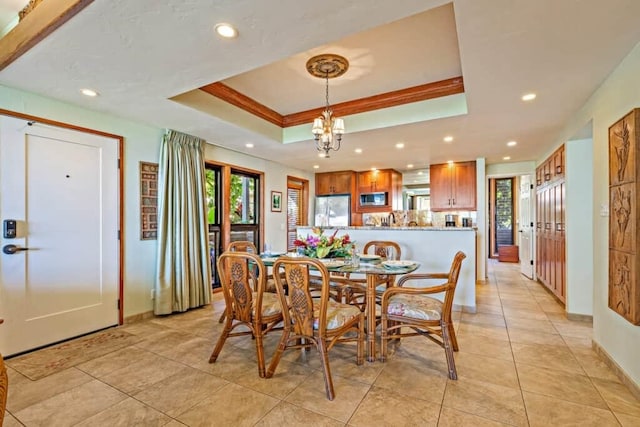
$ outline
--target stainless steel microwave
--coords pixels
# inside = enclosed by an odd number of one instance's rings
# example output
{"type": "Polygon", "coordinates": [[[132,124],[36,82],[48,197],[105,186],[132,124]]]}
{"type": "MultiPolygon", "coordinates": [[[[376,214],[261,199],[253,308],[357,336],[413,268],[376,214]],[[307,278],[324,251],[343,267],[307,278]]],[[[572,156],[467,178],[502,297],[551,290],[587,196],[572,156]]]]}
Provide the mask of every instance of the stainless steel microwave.
{"type": "Polygon", "coordinates": [[[387,201],[388,193],[384,192],[375,192],[371,193],[364,193],[360,194],[360,206],[382,206],[387,205],[387,201]]]}

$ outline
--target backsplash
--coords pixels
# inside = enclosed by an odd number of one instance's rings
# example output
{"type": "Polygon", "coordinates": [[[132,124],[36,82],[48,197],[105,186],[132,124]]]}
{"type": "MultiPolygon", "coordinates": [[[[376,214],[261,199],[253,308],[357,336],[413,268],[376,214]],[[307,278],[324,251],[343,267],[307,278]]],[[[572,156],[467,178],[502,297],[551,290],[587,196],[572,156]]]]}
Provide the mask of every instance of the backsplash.
{"type": "Polygon", "coordinates": [[[457,216],[457,226],[462,226],[462,218],[471,218],[474,226],[476,226],[477,211],[468,211],[434,212],[427,210],[401,210],[388,213],[366,213],[362,215],[363,226],[382,226],[386,225],[391,226],[424,226],[445,227],[445,215],[452,214],[457,216]]]}

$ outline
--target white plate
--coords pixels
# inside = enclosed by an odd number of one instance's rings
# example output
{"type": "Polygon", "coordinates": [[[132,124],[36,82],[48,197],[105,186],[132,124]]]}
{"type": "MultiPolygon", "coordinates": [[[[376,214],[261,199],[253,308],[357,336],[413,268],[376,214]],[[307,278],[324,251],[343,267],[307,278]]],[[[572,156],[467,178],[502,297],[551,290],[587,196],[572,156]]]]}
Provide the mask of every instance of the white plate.
{"type": "Polygon", "coordinates": [[[371,261],[380,260],[381,258],[381,256],[380,255],[370,254],[364,254],[360,255],[360,260],[363,261],[371,261]]]}
{"type": "Polygon", "coordinates": [[[341,260],[321,259],[320,260],[327,268],[338,267],[344,266],[345,262],[341,260]]]}
{"type": "Polygon", "coordinates": [[[385,268],[391,268],[389,269],[400,268],[405,268],[414,266],[416,264],[414,261],[404,260],[390,260],[386,261],[383,261],[382,264],[385,268]]]}

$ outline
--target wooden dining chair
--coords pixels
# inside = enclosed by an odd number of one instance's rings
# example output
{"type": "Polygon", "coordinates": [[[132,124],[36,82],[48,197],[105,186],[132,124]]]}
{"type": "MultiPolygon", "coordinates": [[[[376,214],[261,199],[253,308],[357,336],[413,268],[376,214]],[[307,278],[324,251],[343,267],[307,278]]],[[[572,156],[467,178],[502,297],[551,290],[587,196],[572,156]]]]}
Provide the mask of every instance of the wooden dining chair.
{"type": "Polygon", "coordinates": [[[273,268],[277,293],[281,303],[283,316],[283,334],[266,373],[267,379],[273,376],[285,350],[315,347],[320,354],[324,374],[326,395],[329,400],[333,400],[335,396],[328,356],[328,352],[339,342],[357,342],[356,364],[361,365],[364,361],[364,314],[356,307],[336,302],[329,297],[330,289],[330,275],[323,263],[316,259],[304,257],[297,258],[283,257],[275,261],[273,268]],[[322,282],[320,298],[313,298],[311,294],[311,271],[319,276],[322,282]],[[285,281],[288,287],[287,293],[284,287],[285,281]],[[283,271],[283,276],[274,273],[283,271]],[[352,332],[352,336],[346,335],[352,332]]]}
{"type": "Polygon", "coordinates": [[[265,292],[266,282],[266,268],[258,255],[246,252],[236,252],[226,251],[218,258],[217,264],[226,306],[226,315],[224,328],[209,359],[209,363],[215,363],[228,337],[251,335],[255,338],[259,376],[265,377],[265,360],[263,344],[263,336],[273,330],[283,318],[280,302],[276,294],[265,292]],[[233,332],[237,327],[243,325],[250,330],[233,332]]]}
{"type": "MultiPolygon", "coordinates": [[[[238,252],[246,252],[258,255],[259,253],[254,243],[250,241],[231,241],[227,248],[227,251],[238,252]]],[[[272,277],[268,274],[267,276],[266,291],[269,292],[275,293],[275,284],[272,277]]],[[[219,319],[219,323],[223,323],[227,312],[223,312],[219,319]]]]}
{"type": "Polygon", "coordinates": [[[444,348],[448,367],[448,377],[453,380],[458,379],[453,355],[453,351],[458,351],[458,345],[451,316],[454,295],[462,263],[466,255],[459,250],[455,255],[448,273],[413,273],[402,276],[396,286],[388,289],[382,295],[381,332],[381,360],[385,361],[387,357],[388,341],[410,336],[422,335],[444,348]],[[427,287],[404,287],[406,283],[429,279],[444,279],[447,281],[437,286],[427,287]],[[429,295],[445,292],[443,301],[429,295]],[[411,332],[403,332],[402,328],[410,328],[411,332]]]}
{"type": "MultiPolygon", "coordinates": [[[[401,249],[400,245],[392,241],[385,241],[377,240],[367,242],[363,249],[363,255],[378,255],[384,260],[400,260],[402,255],[401,249]]],[[[366,305],[366,279],[357,278],[355,279],[350,279],[345,293],[347,303],[358,306],[364,313],[366,305]]],[[[386,288],[393,286],[395,282],[395,275],[390,275],[385,277],[381,280],[381,284],[376,286],[376,301],[379,305],[382,294],[386,288]]]]}

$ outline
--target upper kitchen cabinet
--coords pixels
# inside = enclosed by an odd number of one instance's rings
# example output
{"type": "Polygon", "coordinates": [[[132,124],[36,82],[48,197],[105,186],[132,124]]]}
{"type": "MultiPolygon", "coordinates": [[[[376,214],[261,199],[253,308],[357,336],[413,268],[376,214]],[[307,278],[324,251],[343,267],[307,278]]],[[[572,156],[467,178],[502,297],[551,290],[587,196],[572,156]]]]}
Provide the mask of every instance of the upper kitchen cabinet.
{"type": "Polygon", "coordinates": [[[353,194],[353,191],[355,183],[355,171],[341,171],[339,172],[335,172],[319,173],[315,174],[315,195],[353,194]]]}
{"type": "Polygon", "coordinates": [[[392,173],[397,171],[389,169],[384,170],[374,170],[362,172],[358,172],[357,177],[357,187],[359,193],[363,193],[386,192],[390,191],[392,177],[392,173]]]}
{"type": "Polygon", "coordinates": [[[356,211],[368,213],[371,212],[388,212],[402,209],[402,176],[398,171],[391,169],[383,169],[361,172],[357,173],[357,184],[356,211]]]}
{"type": "Polygon", "coordinates": [[[476,204],[476,161],[455,163],[439,164],[430,165],[430,206],[432,211],[448,211],[455,210],[474,211],[477,209],[476,204]]]}

